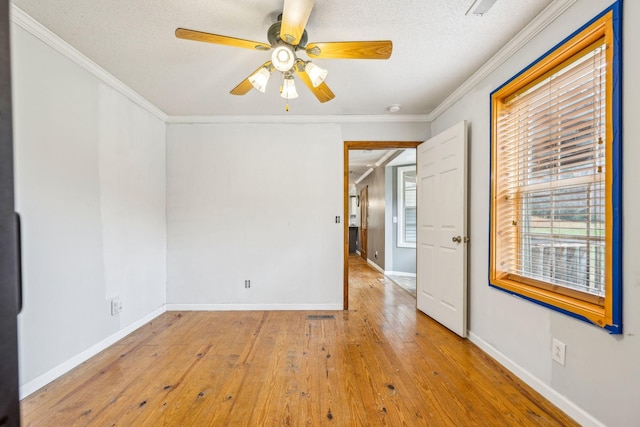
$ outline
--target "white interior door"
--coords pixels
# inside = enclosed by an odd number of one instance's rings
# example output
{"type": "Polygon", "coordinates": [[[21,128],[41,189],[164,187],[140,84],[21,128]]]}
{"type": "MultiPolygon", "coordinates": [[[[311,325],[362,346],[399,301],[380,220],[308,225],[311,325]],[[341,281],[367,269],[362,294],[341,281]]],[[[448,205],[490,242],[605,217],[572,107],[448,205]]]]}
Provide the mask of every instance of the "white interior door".
{"type": "Polygon", "coordinates": [[[417,308],[462,337],[466,337],[467,331],[467,205],[467,127],[464,121],[418,146],[417,161],[418,220],[417,243],[417,308]]]}

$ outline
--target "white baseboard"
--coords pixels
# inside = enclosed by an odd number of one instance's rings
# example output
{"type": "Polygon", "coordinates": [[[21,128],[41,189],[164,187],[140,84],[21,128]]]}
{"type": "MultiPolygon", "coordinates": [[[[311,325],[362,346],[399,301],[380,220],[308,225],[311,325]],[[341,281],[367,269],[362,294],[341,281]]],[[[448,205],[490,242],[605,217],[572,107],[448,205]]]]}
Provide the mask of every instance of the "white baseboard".
{"type": "MultiPolygon", "coordinates": [[[[166,304],[133,323],[38,377],[20,387],[20,400],[24,398],[81,364],[134,331],[167,311],[220,311],[275,310],[343,310],[342,304],[166,304]]],[[[606,426],[584,410],[538,378],[534,376],[474,333],[469,330],[468,335],[469,340],[479,347],[506,368],[583,426],[603,427],[606,426]]],[[[366,260],[373,268],[383,273],[382,269],[370,260],[366,260]]]]}
{"type": "Polygon", "coordinates": [[[302,311],[343,310],[343,303],[335,303],[333,304],[166,304],[167,311],[277,311],[302,311]]]}
{"type": "Polygon", "coordinates": [[[162,306],[135,322],[120,330],[59,365],[25,384],[21,386],[19,391],[20,399],[24,398],[73,369],[134,331],[162,314],[166,311],[166,306],[162,306]]]}
{"type": "Polygon", "coordinates": [[[560,409],[570,416],[582,426],[605,427],[605,425],[574,403],[547,384],[543,382],[502,353],[490,344],[472,332],[468,330],[468,339],[492,357],[502,365],[560,409]]]}
{"type": "Polygon", "coordinates": [[[401,272],[395,271],[385,271],[384,274],[387,275],[392,275],[410,277],[416,277],[416,273],[401,272]]]}
{"type": "Polygon", "coordinates": [[[167,311],[244,311],[259,310],[269,311],[280,310],[331,311],[344,310],[341,302],[331,304],[166,304],[140,319],[99,342],[87,349],[25,384],[21,385],[19,391],[20,399],[23,399],[73,369],[134,331],[167,311]]]}
{"type": "Polygon", "coordinates": [[[370,266],[378,271],[383,274],[385,273],[383,269],[373,262],[372,260],[368,259],[367,258],[367,262],[370,266]]]}

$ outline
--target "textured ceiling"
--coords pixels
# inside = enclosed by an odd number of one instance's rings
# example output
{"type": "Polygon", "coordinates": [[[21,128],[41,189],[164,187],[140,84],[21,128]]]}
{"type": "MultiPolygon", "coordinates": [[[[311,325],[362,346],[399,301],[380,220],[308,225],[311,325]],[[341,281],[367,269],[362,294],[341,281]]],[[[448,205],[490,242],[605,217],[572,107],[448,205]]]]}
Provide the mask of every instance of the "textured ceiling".
{"type": "Polygon", "coordinates": [[[498,0],[488,13],[482,16],[464,16],[473,0],[353,0],[349,1],[317,0],[307,26],[310,41],[393,40],[393,53],[389,61],[317,59],[316,63],[329,71],[326,82],[337,96],[334,100],[321,105],[302,83],[297,85],[300,97],[291,101],[289,114],[284,111],[285,102],[278,94],[279,79],[273,76],[265,94],[252,90],[245,96],[232,96],[228,92],[270,57],[271,53],[176,39],[173,32],[179,27],[265,42],[267,30],[282,10],[282,0],[56,0],[11,0],[14,4],[169,115],[276,115],[280,114],[321,115],[367,115],[390,114],[385,109],[392,104],[402,104],[401,114],[428,114],[553,0],[498,0]]]}

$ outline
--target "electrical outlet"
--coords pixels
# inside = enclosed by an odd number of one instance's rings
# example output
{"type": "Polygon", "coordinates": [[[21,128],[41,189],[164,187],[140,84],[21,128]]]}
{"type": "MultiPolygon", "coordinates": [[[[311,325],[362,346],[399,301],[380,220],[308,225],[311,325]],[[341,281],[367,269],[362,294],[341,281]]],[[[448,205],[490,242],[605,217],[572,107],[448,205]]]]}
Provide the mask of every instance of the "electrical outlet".
{"type": "Polygon", "coordinates": [[[111,315],[113,316],[121,312],[123,308],[123,306],[121,300],[117,297],[111,300],[111,315]]]}
{"type": "Polygon", "coordinates": [[[251,285],[250,280],[246,280],[244,281],[245,285],[245,288],[250,288],[251,285]]]}
{"type": "Polygon", "coordinates": [[[378,251],[375,251],[374,257],[377,259],[378,257],[378,251]]]}
{"type": "Polygon", "coordinates": [[[559,363],[560,365],[565,366],[566,350],[566,345],[562,342],[554,338],[552,342],[552,359],[559,363]]]}

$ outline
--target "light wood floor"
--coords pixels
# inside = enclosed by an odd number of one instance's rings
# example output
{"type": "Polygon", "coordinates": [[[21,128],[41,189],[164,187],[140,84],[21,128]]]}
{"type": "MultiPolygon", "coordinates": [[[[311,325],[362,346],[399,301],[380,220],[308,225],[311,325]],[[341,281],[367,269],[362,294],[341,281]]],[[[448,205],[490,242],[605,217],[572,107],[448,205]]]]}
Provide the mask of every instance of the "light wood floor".
{"type": "Polygon", "coordinates": [[[272,426],[332,425],[341,426],[450,426],[557,426],[576,425],[573,421],[468,341],[457,337],[415,309],[415,299],[368,266],[358,257],[350,257],[350,310],[346,312],[167,312],[69,373],[22,401],[23,424],[27,426],[65,426],[85,425],[108,426],[272,426]],[[320,314],[334,315],[336,319],[308,318],[320,314]]]}

